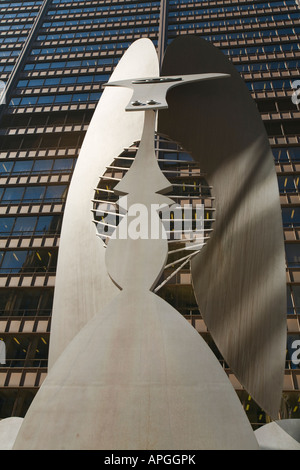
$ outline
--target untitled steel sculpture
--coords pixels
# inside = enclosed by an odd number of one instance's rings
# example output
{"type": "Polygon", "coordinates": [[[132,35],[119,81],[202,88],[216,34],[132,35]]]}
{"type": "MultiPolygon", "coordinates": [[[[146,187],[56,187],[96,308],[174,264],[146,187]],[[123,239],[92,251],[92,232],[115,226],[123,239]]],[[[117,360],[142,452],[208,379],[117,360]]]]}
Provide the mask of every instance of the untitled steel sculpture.
{"type": "Polygon", "coordinates": [[[170,305],[152,292],[156,282],[165,264],[168,250],[166,237],[142,239],[117,236],[130,221],[128,213],[121,221],[105,250],[88,225],[91,221],[88,206],[93,197],[92,190],[97,184],[95,180],[123,148],[142,137],[137,155],[130,169],[116,187],[120,206],[127,197],[127,206],[137,203],[146,205],[174,203],[164,193],[171,187],[154,158],[154,134],[158,112],[158,130],[183,145],[206,168],[221,201],[217,205],[217,225],[206,247],[194,258],[192,275],[197,299],[221,351],[231,359],[240,380],[264,407],[274,415],[280,404],[279,389],[283,378],[284,322],[284,262],[279,200],[275,187],[276,177],[260,118],[234,70],[213,47],[197,38],[182,38],[172,44],[165,56],[162,73],[159,77],[157,56],[152,43],[145,39],[137,41],[127,50],[106,87],[88,130],[73,177],[64,218],[59,256],[50,347],[50,365],[48,374],[23,421],[13,449],[170,449],[258,449],[257,441],[235,391],[215,356],[195,329],[170,305]],[[234,104],[234,111],[241,113],[232,117],[228,101],[220,99],[226,89],[233,100],[235,84],[241,105],[234,104]],[[261,267],[268,270],[267,295],[262,297],[261,267]],[[266,341],[261,360],[257,358],[256,350],[261,344],[261,335],[266,341]],[[212,104],[207,127],[202,112],[208,112],[210,100],[212,104]],[[279,362],[279,367],[274,369],[269,350],[279,362]],[[238,335],[246,348],[243,352],[236,344],[238,335]],[[255,330],[258,313],[262,323],[261,330],[255,330]],[[247,112],[250,124],[244,125],[243,112],[247,112]],[[221,325],[219,333],[214,315],[218,315],[221,325]],[[208,147],[208,130],[214,145],[208,147]],[[269,317],[275,322],[271,331],[265,331],[271,324],[269,317]],[[243,270],[238,263],[242,253],[244,264],[243,270]],[[241,282],[233,272],[233,266],[237,269],[241,282]],[[257,377],[252,372],[254,359],[257,377]],[[215,96],[221,100],[219,110],[215,96]],[[216,252],[209,253],[211,243],[216,252]],[[259,199],[261,206],[252,207],[259,199]],[[265,383],[272,380],[273,388],[265,383]],[[242,191],[243,183],[250,185],[242,191]],[[237,322],[231,324],[233,314],[237,322]],[[238,351],[242,356],[233,358],[238,351]]]}

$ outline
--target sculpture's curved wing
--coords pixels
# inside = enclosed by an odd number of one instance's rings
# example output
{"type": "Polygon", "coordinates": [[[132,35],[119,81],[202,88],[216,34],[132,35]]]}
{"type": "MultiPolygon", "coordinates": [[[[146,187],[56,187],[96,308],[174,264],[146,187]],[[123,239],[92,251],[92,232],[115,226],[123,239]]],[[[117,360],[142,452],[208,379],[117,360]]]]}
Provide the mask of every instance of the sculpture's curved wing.
{"type": "Polygon", "coordinates": [[[185,36],[174,40],[166,51],[162,68],[162,75],[201,73],[229,73],[232,78],[174,88],[167,95],[169,109],[159,112],[158,131],[180,142],[200,164],[214,190],[216,213],[215,229],[207,245],[192,261],[192,279],[198,304],[207,326],[218,348],[239,380],[262,408],[276,418],[281,398],[286,345],[286,291],[284,243],[277,181],[272,154],[262,120],[245,84],[234,67],[218,49],[200,38],[192,36],[185,36]]]}
{"type": "MultiPolygon", "coordinates": [[[[106,271],[104,258],[105,251],[95,232],[91,214],[92,200],[101,175],[105,172],[107,166],[128,146],[140,138],[144,117],[139,113],[126,113],[125,108],[132,92],[126,89],[114,89],[106,88],[95,111],[84,140],[69,189],[64,216],[60,242],[52,319],[49,358],[50,368],[73,337],[99,310],[99,297],[103,307],[118,291],[111,281],[106,271]]],[[[139,39],[127,50],[112,75],[111,80],[127,79],[133,77],[158,76],[158,59],[153,43],[147,39],[139,39]]]]}

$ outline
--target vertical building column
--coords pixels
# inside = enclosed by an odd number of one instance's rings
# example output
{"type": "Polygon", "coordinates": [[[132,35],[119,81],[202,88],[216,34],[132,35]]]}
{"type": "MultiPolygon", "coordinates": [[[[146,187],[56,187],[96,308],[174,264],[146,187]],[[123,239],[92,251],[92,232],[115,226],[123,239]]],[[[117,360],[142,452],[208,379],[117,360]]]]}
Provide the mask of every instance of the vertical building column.
{"type": "Polygon", "coordinates": [[[21,51],[20,55],[19,55],[12,71],[6,84],[6,91],[5,96],[1,96],[3,101],[5,97],[5,100],[6,104],[0,101],[0,119],[7,107],[14,89],[17,81],[19,78],[26,59],[30,51],[31,46],[33,41],[34,41],[46,14],[49,6],[53,0],[44,0],[41,6],[38,14],[35,20],[21,51]]]}
{"type": "Polygon", "coordinates": [[[17,394],[14,402],[11,416],[16,417],[21,417],[22,415],[22,409],[24,404],[25,396],[24,391],[19,389],[17,392],[17,394]]]}
{"type": "Polygon", "coordinates": [[[161,67],[164,55],[165,50],[167,45],[168,33],[168,16],[169,0],[161,0],[160,7],[159,31],[158,38],[158,52],[159,66],[161,67]]]}
{"type": "Polygon", "coordinates": [[[34,336],[36,337],[33,337],[29,345],[24,364],[24,367],[35,367],[34,360],[39,340],[39,336],[34,336]]]}

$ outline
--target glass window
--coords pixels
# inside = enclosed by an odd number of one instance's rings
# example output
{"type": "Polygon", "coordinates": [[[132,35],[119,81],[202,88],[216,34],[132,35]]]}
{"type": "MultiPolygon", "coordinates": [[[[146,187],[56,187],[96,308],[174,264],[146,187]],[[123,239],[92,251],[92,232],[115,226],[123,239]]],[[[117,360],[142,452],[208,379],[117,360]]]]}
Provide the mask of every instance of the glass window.
{"type": "Polygon", "coordinates": [[[14,187],[10,188],[6,188],[3,195],[2,200],[3,201],[20,201],[22,198],[24,192],[24,188],[22,187],[14,187]]]}
{"type": "Polygon", "coordinates": [[[40,96],[38,99],[38,104],[52,104],[54,100],[54,97],[50,95],[45,95],[47,96],[40,96]]]}
{"type": "MultiPolygon", "coordinates": [[[[50,49],[49,48],[48,53],[55,53],[53,52],[60,53],[68,53],[70,49],[69,47],[57,47],[56,52],[55,49],[50,49]]],[[[41,51],[44,52],[44,51],[45,50],[41,51]]]]}
{"type": "Polygon", "coordinates": [[[36,104],[37,100],[37,97],[33,96],[30,97],[22,98],[21,103],[21,105],[27,106],[28,105],[32,105],[36,104]]]}
{"type": "Polygon", "coordinates": [[[41,200],[43,197],[45,193],[45,187],[43,186],[30,186],[32,187],[28,187],[25,189],[24,200],[30,201],[34,201],[41,200]]]}
{"type": "Polygon", "coordinates": [[[40,62],[42,63],[36,63],[34,67],[36,69],[34,70],[39,70],[48,69],[50,66],[50,64],[45,62],[40,62]]]}
{"type": "Polygon", "coordinates": [[[54,162],[53,170],[67,170],[72,169],[74,160],[73,158],[68,158],[70,159],[56,159],[54,162]]]}
{"type": "Polygon", "coordinates": [[[300,208],[296,207],[294,208],[282,208],[282,213],[283,225],[286,227],[300,226],[300,208]]]}
{"type": "Polygon", "coordinates": [[[17,87],[26,87],[28,83],[28,80],[20,80],[17,85],[17,87]]]}
{"type": "Polygon", "coordinates": [[[260,112],[276,112],[276,103],[272,100],[259,100],[261,101],[257,101],[257,105],[260,112]]]}
{"type": "Polygon", "coordinates": [[[32,252],[32,255],[30,261],[28,264],[32,269],[32,267],[39,271],[45,271],[50,267],[53,265],[52,259],[54,260],[55,256],[52,258],[52,254],[49,250],[41,250],[34,252],[32,252]]]}
{"type": "Polygon", "coordinates": [[[27,292],[26,289],[21,295],[20,293],[18,297],[19,301],[18,310],[21,310],[23,314],[28,315],[35,315],[35,310],[38,308],[39,302],[41,298],[41,292],[38,290],[39,291],[33,290],[27,292]]]}
{"type": "Polygon", "coordinates": [[[38,222],[36,228],[36,232],[41,233],[55,233],[57,230],[59,224],[60,218],[59,216],[41,216],[38,218],[38,222]]]}
{"type": "Polygon", "coordinates": [[[292,289],[294,302],[295,308],[297,313],[299,314],[300,312],[300,286],[298,285],[293,285],[292,289]]]}
{"type": "Polygon", "coordinates": [[[287,265],[291,267],[300,267],[300,245],[292,244],[290,243],[285,245],[287,265]]]}
{"type": "Polygon", "coordinates": [[[21,98],[15,97],[13,98],[12,98],[9,104],[11,106],[18,106],[20,104],[21,100],[21,98]]]}
{"type": "Polygon", "coordinates": [[[14,228],[14,233],[18,233],[22,234],[24,232],[33,232],[34,230],[37,218],[38,217],[27,217],[23,216],[25,217],[17,217],[16,222],[14,228]]]}
{"type": "Polygon", "coordinates": [[[279,176],[278,179],[278,181],[280,192],[295,192],[296,188],[295,181],[293,176],[279,176]]]}
{"type": "Polygon", "coordinates": [[[63,85],[68,84],[72,84],[76,83],[76,77],[65,77],[61,79],[61,84],[63,85]]]}
{"type": "Polygon", "coordinates": [[[28,256],[28,251],[22,250],[18,251],[8,251],[4,254],[1,266],[1,271],[4,272],[18,272],[23,266],[28,256]]]}
{"type": "Polygon", "coordinates": [[[33,171],[36,172],[46,172],[50,170],[52,166],[53,160],[38,160],[34,162],[33,171]]]}
{"type": "Polygon", "coordinates": [[[101,95],[101,93],[91,93],[90,96],[90,100],[93,101],[98,101],[100,99],[101,95]]]}
{"type": "Polygon", "coordinates": [[[81,61],[77,61],[79,60],[75,61],[69,61],[66,63],[67,67],[71,67],[69,68],[75,67],[79,67],[81,65],[81,61]]]}
{"type": "Polygon", "coordinates": [[[22,160],[15,163],[13,171],[15,173],[30,172],[31,168],[32,168],[33,162],[32,161],[22,160]]]}
{"type": "Polygon", "coordinates": [[[65,66],[65,62],[53,62],[52,64],[51,62],[50,68],[54,69],[57,68],[62,68],[62,70],[65,66]]]}
{"type": "Polygon", "coordinates": [[[281,148],[283,149],[279,148],[277,149],[273,149],[273,153],[275,161],[278,162],[285,162],[289,160],[288,157],[287,149],[281,148]]]}
{"type": "Polygon", "coordinates": [[[289,150],[288,151],[290,156],[293,161],[299,161],[300,159],[300,147],[295,147],[293,148],[289,148],[289,150]]]}
{"type": "Polygon", "coordinates": [[[49,78],[45,80],[44,84],[45,86],[58,85],[60,81],[60,79],[58,78],[49,78]]]}
{"type": "Polygon", "coordinates": [[[66,192],[67,186],[65,185],[59,185],[55,186],[49,186],[47,189],[45,198],[48,199],[62,199],[64,196],[66,192]]]}
{"type": "Polygon", "coordinates": [[[1,162],[0,165],[0,173],[1,175],[5,174],[4,175],[10,172],[12,168],[13,164],[14,163],[10,162],[6,161],[8,162],[1,162]]]}
{"type": "Polygon", "coordinates": [[[85,93],[87,94],[82,93],[84,94],[74,94],[72,98],[72,102],[79,102],[86,101],[84,102],[88,101],[89,97],[89,94],[85,93]]]}
{"type": "Polygon", "coordinates": [[[94,82],[96,83],[103,82],[107,82],[109,79],[109,75],[96,75],[94,78],[94,82]]]}
{"type": "Polygon", "coordinates": [[[14,217],[1,217],[0,220],[0,233],[3,234],[8,234],[11,232],[15,219],[14,217]]]}
{"type": "Polygon", "coordinates": [[[44,80],[42,79],[32,79],[34,80],[29,80],[28,85],[30,87],[39,86],[43,86],[44,80]]]}
{"type": "Polygon", "coordinates": [[[67,34],[62,34],[61,37],[61,39],[70,39],[74,38],[75,34],[74,36],[74,33],[65,33],[67,34]]]}
{"type": "Polygon", "coordinates": [[[92,83],[93,81],[93,76],[79,76],[77,82],[78,83],[92,83]]]}
{"type": "Polygon", "coordinates": [[[70,52],[68,51],[75,52],[84,52],[85,50],[85,46],[73,46],[73,48],[72,46],[70,50],[70,48],[65,48],[67,49],[66,52],[70,52]]]}
{"type": "Polygon", "coordinates": [[[57,95],[55,98],[55,103],[66,103],[70,102],[70,101],[72,97],[72,95],[70,94],[68,95],[57,95]]]}

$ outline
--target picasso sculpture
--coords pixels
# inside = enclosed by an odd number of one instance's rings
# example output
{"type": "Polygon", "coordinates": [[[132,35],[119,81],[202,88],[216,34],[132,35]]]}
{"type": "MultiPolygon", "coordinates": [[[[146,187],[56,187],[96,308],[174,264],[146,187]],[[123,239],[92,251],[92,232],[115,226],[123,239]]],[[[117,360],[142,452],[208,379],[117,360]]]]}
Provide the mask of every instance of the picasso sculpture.
{"type": "Polygon", "coordinates": [[[133,217],[124,209],[139,204],[147,209],[143,222],[148,227],[160,224],[159,214],[152,209],[174,203],[166,194],[172,186],[156,162],[154,141],[156,131],[184,145],[205,170],[216,192],[216,226],[208,242],[191,260],[193,285],[200,310],[220,350],[242,383],[264,409],[274,417],[279,407],[283,375],[285,344],[284,300],[285,288],[284,253],[278,193],[272,157],[260,118],[243,83],[225,57],[212,46],[199,38],[185,37],[174,41],[167,50],[161,72],[153,44],[147,39],[136,41],[124,55],[104,90],[83,144],[69,192],[62,231],[55,293],[48,375],[33,401],[16,438],[14,449],[113,449],[117,450],[258,449],[257,440],[235,391],[219,362],[202,337],[178,311],[153,291],[165,265],[168,254],[168,242],[162,226],[158,237],[131,237],[128,232],[133,217]],[[116,156],[134,141],[140,141],[135,159],[124,177],[114,188],[124,215],[105,249],[97,238],[91,222],[90,205],[97,179],[116,156]],[[261,280],[262,270],[268,275],[264,285],[261,280]]]}

